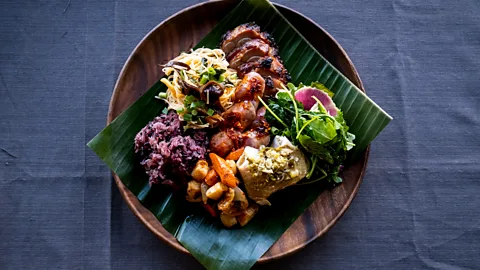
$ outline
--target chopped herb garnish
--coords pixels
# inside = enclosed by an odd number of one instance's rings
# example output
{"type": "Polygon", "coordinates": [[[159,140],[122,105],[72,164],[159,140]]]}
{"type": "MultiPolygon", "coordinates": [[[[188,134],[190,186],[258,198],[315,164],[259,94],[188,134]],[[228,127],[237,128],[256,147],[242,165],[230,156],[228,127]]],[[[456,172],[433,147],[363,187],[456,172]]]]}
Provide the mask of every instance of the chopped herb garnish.
{"type": "Polygon", "coordinates": [[[184,120],[187,121],[191,121],[192,119],[192,115],[190,114],[184,114],[183,117],[184,120]]]}
{"type": "Polygon", "coordinates": [[[185,104],[189,104],[191,103],[196,99],[195,96],[189,95],[188,94],[185,98],[185,104]]]}
{"type": "Polygon", "coordinates": [[[216,112],[207,106],[206,102],[192,95],[187,95],[184,100],[184,107],[185,109],[181,111],[179,110],[176,111],[180,113],[184,113],[183,117],[185,121],[194,122],[194,124],[199,125],[206,123],[205,118],[207,114],[211,116],[216,112]]]}
{"type": "Polygon", "coordinates": [[[199,82],[202,86],[203,85],[208,82],[209,78],[208,74],[203,74],[199,82]]]}
{"type": "Polygon", "coordinates": [[[210,76],[216,75],[216,72],[214,68],[210,67],[207,69],[207,71],[208,75],[212,75],[210,76]]]}

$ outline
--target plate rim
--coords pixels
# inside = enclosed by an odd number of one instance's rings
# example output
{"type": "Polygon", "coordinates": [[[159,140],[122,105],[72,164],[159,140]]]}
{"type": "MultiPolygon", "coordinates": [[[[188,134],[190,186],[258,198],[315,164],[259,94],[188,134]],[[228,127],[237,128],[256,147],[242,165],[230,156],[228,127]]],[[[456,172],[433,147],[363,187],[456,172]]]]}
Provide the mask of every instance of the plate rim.
{"type": "MultiPolygon", "coordinates": [[[[123,199],[129,208],[140,221],[156,236],[165,242],[170,246],[183,253],[192,256],[190,252],[183,247],[172,234],[165,229],[161,223],[137,198],[123,183],[115,173],[111,171],[111,173],[123,199]],[[154,227],[143,213],[152,217],[159,223],[161,228],[154,227]]],[[[110,124],[114,119],[112,110],[119,96],[119,85],[126,75],[127,67],[137,52],[147,41],[148,37],[173,18],[189,11],[205,5],[213,4],[217,2],[229,2],[233,0],[211,0],[191,5],[182,9],[163,20],[155,26],[147,33],[143,37],[134,48],[125,61],[115,83],[109,105],[106,125],[110,124]]],[[[295,248],[282,252],[266,258],[263,254],[257,262],[263,263],[279,259],[294,254],[329,231],[339,220],[350,206],[358,191],[363,179],[369,159],[370,144],[364,152],[363,156],[364,160],[359,178],[350,195],[343,206],[335,217],[320,231],[315,235],[295,248]]],[[[345,50],[331,34],[318,24],[307,16],[287,6],[270,1],[277,8],[282,8],[304,18],[327,35],[338,48],[346,60],[346,62],[353,73],[355,81],[352,81],[361,91],[366,92],[357,70],[345,50]]]]}

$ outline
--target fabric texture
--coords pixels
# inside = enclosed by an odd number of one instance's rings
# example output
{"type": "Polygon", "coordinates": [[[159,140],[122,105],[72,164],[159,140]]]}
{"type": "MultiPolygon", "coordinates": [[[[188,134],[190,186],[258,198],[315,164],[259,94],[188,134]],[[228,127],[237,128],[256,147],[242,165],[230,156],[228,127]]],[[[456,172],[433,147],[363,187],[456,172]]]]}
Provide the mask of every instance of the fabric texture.
{"type": "MultiPolygon", "coordinates": [[[[395,118],[372,144],[368,168],[359,192],[348,211],[327,234],[292,256],[255,267],[269,269],[385,269],[474,269],[480,264],[480,195],[480,141],[476,138],[480,132],[478,77],[480,73],[480,2],[471,0],[449,1],[394,0],[390,1],[328,1],[282,0],[277,2],[296,9],[321,25],[340,42],[357,68],[369,96],[395,118]]],[[[175,250],[155,237],[131,212],[121,198],[108,169],[85,144],[105,126],[109,101],[115,81],[125,60],[142,37],[157,24],[179,10],[200,1],[187,0],[165,1],[140,1],[112,0],[17,1],[9,0],[0,2],[0,269],[202,269],[194,259],[175,250]]]]}

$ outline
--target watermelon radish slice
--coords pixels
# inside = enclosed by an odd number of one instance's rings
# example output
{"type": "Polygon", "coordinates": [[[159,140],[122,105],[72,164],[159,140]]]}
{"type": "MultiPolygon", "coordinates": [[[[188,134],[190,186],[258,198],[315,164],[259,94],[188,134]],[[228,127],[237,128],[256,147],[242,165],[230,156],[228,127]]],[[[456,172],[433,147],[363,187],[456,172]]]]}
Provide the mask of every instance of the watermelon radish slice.
{"type": "Polygon", "coordinates": [[[305,87],[298,90],[295,94],[295,99],[303,104],[305,110],[309,110],[316,104],[316,100],[311,96],[314,96],[320,101],[327,111],[331,116],[337,116],[338,109],[335,104],[331,98],[327,93],[315,88],[309,87],[305,87]]]}

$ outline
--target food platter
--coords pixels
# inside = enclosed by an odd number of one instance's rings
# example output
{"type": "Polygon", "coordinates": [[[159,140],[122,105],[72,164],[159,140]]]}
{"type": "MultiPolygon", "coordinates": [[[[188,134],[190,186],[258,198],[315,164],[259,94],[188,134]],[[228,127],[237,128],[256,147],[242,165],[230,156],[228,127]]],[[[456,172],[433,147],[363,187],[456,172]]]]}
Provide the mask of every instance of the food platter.
{"type": "MultiPolygon", "coordinates": [[[[210,1],[186,8],[162,22],[144,37],[133,51],[127,60],[118,78],[111,100],[107,123],[108,124],[140,97],[146,90],[163,76],[161,69],[158,65],[166,62],[182,52],[191,48],[207,34],[238,2],[234,1],[210,1]]],[[[342,176],[344,180],[343,184],[332,190],[324,191],[316,200],[293,224],[271,248],[258,261],[263,262],[281,257],[292,253],[300,249],[326,232],[338,220],[348,207],[357,192],[365,170],[369,152],[368,147],[358,160],[345,169],[342,176]]],[[[359,88],[363,90],[363,86],[357,73],[349,58],[341,47],[326,31],[309,19],[287,7],[275,4],[278,9],[325,58],[359,88]]],[[[182,252],[189,253],[161,224],[158,220],[137,198],[122,182],[118,176],[114,174],[114,178],[124,199],[137,217],[157,236],[182,252]]]]}

